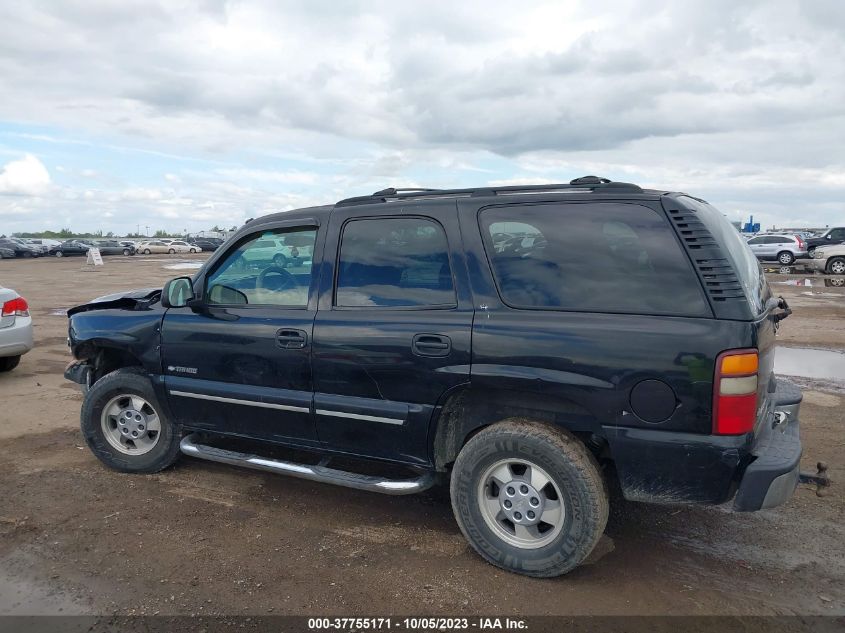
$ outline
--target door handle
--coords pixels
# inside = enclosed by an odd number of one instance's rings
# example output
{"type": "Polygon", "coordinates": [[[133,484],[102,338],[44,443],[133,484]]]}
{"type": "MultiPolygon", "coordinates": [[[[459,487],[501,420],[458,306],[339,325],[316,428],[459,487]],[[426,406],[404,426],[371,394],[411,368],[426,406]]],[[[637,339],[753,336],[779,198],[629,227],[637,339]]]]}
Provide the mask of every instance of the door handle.
{"type": "Polygon", "coordinates": [[[283,349],[302,349],[306,347],[307,343],[307,335],[304,331],[295,329],[281,329],[276,332],[276,342],[277,346],[283,349]]]}
{"type": "Polygon", "coordinates": [[[413,353],[417,355],[433,357],[444,357],[449,355],[451,351],[451,341],[449,337],[444,335],[422,333],[413,336],[412,349],[413,353]]]}

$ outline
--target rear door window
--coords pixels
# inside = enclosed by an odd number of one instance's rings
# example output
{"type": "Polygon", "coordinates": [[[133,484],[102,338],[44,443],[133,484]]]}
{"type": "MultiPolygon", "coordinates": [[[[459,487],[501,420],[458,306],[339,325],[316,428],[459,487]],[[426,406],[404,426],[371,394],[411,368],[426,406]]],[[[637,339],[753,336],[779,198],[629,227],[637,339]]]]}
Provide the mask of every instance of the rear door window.
{"type": "Polygon", "coordinates": [[[508,305],[515,308],[694,316],[710,316],[710,311],[698,279],[667,220],[659,213],[642,205],[614,203],[573,204],[512,205],[483,209],[479,217],[486,248],[501,298],[508,305]]]}
{"type": "Polygon", "coordinates": [[[447,238],[441,225],[428,218],[403,217],[351,220],[344,227],[339,256],[335,298],[335,306],[342,307],[444,308],[456,306],[456,299],[448,253],[447,238]]]}

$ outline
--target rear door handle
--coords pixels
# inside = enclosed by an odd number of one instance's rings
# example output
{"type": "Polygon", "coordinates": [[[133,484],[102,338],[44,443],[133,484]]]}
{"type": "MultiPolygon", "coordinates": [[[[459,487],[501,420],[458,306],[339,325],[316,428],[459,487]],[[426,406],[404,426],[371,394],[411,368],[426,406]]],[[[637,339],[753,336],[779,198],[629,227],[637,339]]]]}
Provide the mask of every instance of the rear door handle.
{"type": "Polygon", "coordinates": [[[302,349],[306,347],[307,343],[307,335],[305,331],[294,329],[281,329],[276,332],[276,342],[277,346],[283,349],[302,349]]]}
{"type": "Polygon", "coordinates": [[[420,356],[439,357],[444,357],[449,355],[451,351],[451,341],[448,336],[436,334],[421,333],[413,336],[412,349],[413,353],[420,356]]]}

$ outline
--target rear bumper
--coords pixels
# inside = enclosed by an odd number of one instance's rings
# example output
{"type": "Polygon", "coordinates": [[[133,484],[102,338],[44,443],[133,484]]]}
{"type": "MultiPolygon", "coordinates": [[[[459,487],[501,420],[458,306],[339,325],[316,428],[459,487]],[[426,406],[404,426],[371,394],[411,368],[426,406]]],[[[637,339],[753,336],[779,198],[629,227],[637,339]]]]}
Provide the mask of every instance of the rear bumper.
{"type": "Polygon", "coordinates": [[[15,317],[15,322],[11,326],[0,328],[0,357],[18,356],[28,352],[34,347],[33,338],[32,320],[31,317],[15,317]]]}
{"type": "Polygon", "coordinates": [[[770,414],[755,435],[724,436],[675,432],[641,428],[603,427],[604,435],[608,442],[624,496],[627,500],[656,503],[722,504],[734,498],[734,510],[751,511],[774,507],[787,501],[792,494],[798,481],[798,465],[801,455],[798,415],[801,399],[801,391],[789,382],[778,380],[777,392],[773,395],[774,411],[783,415],[770,414]],[[778,419],[785,420],[775,425],[778,419]]]}
{"type": "Polygon", "coordinates": [[[766,422],[765,427],[760,429],[752,450],[754,460],[746,469],[742,477],[734,502],[734,509],[738,511],[753,511],[775,507],[784,503],[791,497],[797,485],[799,477],[799,464],[802,452],[798,414],[802,397],[800,390],[793,384],[779,379],[775,403],[775,418],[773,422],[766,422]]]}

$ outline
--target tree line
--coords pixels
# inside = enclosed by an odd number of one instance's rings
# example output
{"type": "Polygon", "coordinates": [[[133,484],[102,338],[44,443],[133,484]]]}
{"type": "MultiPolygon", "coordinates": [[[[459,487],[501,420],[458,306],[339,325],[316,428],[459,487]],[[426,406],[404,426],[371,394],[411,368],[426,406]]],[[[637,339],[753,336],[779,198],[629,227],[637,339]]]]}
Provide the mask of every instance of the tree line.
{"type": "MultiPolygon", "coordinates": [[[[179,238],[184,237],[187,233],[181,233],[171,232],[161,229],[155,231],[153,235],[148,235],[137,232],[128,233],[124,235],[116,235],[112,230],[105,233],[101,230],[93,232],[75,232],[68,228],[63,228],[58,231],[49,230],[30,232],[17,232],[10,234],[14,237],[23,238],[38,238],[45,239],[66,240],[78,238],[116,238],[121,237],[131,239],[136,238],[179,238]]],[[[216,225],[209,231],[226,231],[216,225]]],[[[234,226],[229,230],[234,231],[238,228],[234,226]]]]}

